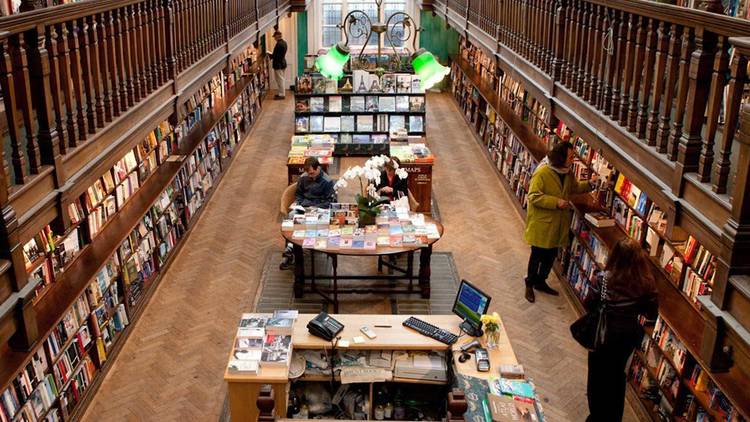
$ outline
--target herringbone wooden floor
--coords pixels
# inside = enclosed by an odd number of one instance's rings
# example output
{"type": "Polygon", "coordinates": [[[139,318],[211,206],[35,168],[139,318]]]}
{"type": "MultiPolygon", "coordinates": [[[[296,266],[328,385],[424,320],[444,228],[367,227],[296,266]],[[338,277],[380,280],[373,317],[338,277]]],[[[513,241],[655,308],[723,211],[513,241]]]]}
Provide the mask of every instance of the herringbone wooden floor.
{"type": "MultiPolygon", "coordinates": [[[[278,253],[282,247],[278,223],[278,200],[286,184],[285,158],[293,128],[293,104],[290,96],[287,101],[267,101],[261,120],[241,150],[184,247],[166,275],[84,417],[84,421],[216,421],[226,392],[222,377],[239,314],[250,309],[267,253],[278,253]]],[[[539,388],[549,421],[583,421],[587,413],[585,392],[586,354],[569,336],[568,327],[575,315],[563,298],[540,295],[534,305],[523,299],[522,280],[529,251],[522,238],[523,223],[449,95],[428,95],[429,142],[437,157],[432,184],[446,231],[435,250],[453,252],[460,276],[478,284],[493,296],[491,308],[501,313],[516,353],[539,388]]],[[[635,420],[627,410],[625,420],[635,420]]]]}

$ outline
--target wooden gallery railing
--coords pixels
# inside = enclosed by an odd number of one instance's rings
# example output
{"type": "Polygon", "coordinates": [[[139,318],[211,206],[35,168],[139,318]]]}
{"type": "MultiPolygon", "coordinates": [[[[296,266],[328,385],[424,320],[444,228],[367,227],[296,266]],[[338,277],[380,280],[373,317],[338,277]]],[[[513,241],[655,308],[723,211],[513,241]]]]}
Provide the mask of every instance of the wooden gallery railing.
{"type": "Polygon", "coordinates": [[[549,125],[555,127],[560,118],[577,133],[585,133],[643,175],[641,179],[651,181],[650,191],[657,191],[680,225],[688,226],[700,241],[720,256],[712,296],[702,300],[705,325],[702,357],[717,369],[739,362],[745,374],[750,374],[750,291],[750,243],[750,200],[748,196],[750,159],[750,129],[738,131],[739,126],[750,128],[750,109],[740,113],[749,95],[747,69],[750,40],[730,37],[750,37],[750,21],[655,2],[636,0],[435,0],[424,3],[470,40],[495,55],[500,68],[522,79],[531,92],[551,108],[549,125]]]}
{"type": "Polygon", "coordinates": [[[62,230],[70,224],[65,206],[84,190],[87,175],[105,167],[104,161],[114,159],[108,154],[133,138],[131,131],[158,117],[178,116],[177,107],[238,54],[290,8],[290,0],[97,0],[64,5],[0,18],[0,87],[3,105],[0,122],[3,139],[0,178],[0,346],[0,353],[7,348],[26,349],[36,340],[36,322],[31,304],[34,288],[28,285],[21,245],[51,221],[62,230]]]}

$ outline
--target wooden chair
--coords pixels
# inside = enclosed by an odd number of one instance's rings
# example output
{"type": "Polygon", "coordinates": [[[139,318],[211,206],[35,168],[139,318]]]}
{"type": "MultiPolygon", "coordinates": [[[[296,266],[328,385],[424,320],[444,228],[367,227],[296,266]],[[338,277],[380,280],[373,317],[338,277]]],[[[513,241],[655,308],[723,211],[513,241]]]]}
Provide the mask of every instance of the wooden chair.
{"type": "Polygon", "coordinates": [[[410,210],[414,212],[415,211],[419,208],[420,204],[413,195],[410,190],[407,190],[410,210]]]}
{"type": "Polygon", "coordinates": [[[289,213],[289,206],[296,200],[295,196],[297,184],[296,182],[288,186],[283,193],[280,200],[280,213],[284,219],[289,213]]]}

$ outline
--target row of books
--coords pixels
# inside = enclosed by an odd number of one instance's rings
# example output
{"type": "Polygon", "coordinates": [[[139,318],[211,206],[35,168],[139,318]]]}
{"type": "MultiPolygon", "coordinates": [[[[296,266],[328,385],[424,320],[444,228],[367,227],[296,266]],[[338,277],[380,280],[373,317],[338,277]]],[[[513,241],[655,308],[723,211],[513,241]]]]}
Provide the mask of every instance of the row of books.
{"type": "Polygon", "coordinates": [[[310,133],[344,133],[361,132],[365,133],[372,132],[387,132],[395,130],[406,130],[410,133],[422,133],[425,131],[424,122],[424,116],[418,115],[396,115],[379,114],[375,115],[356,115],[325,116],[321,115],[299,116],[295,118],[295,134],[310,133]]]}
{"type": "Polygon", "coordinates": [[[27,242],[23,246],[25,264],[29,283],[36,283],[35,296],[39,298],[64,271],[67,265],[71,263],[85,245],[85,235],[83,227],[72,227],[66,234],[58,235],[53,232],[48,224],[40,232],[27,242]]]}
{"type": "Polygon", "coordinates": [[[292,352],[292,329],[299,312],[295,310],[277,310],[269,317],[259,314],[243,314],[239,324],[231,359],[228,364],[227,371],[232,372],[250,374],[257,374],[260,367],[289,366],[292,352]]]}
{"type": "MultiPolygon", "coordinates": [[[[37,420],[56,421],[69,414],[85,389],[90,383],[97,369],[91,358],[92,347],[101,341],[99,326],[95,326],[95,322],[102,319],[101,315],[97,316],[97,309],[105,295],[98,296],[95,292],[101,292],[103,286],[106,291],[115,284],[118,273],[116,255],[97,274],[83,293],[64,314],[50,333],[32,355],[30,359],[0,396],[0,420],[5,421],[27,420],[32,421],[37,420]]],[[[127,318],[124,307],[112,314],[127,318]]],[[[108,298],[114,306],[121,306],[116,296],[108,298]]],[[[100,356],[96,355],[98,363],[103,361],[100,356]]]]}
{"type": "Polygon", "coordinates": [[[420,78],[413,74],[403,73],[386,73],[379,77],[377,74],[361,70],[355,70],[351,74],[347,74],[338,81],[325,78],[318,74],[307,74],[297,77],[295,87],[295,94],[299,95],[320,94],[338,94],[345,93],[349,94],[380,93],[392,94],[401,93],[408,94],[425,93],[420,84],[420,78]]]}
{"type": "Polygon", "coordinates": [[[295,113],[371,113],[386,112],[425,113],[425,96],[396,95],[398,96],[355,95],[350,96],[306,97],[297,98],[295,102],[295,113]]]}

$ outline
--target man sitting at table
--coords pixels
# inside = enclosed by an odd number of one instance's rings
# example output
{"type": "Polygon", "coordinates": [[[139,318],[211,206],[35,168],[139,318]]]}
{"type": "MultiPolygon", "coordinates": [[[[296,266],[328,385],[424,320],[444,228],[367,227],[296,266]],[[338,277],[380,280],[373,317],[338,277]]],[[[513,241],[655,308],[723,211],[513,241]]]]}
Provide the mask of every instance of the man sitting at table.
{"type": "MultiPolygon", "coordinates": [[[[308,157],[304,163],[304,172],[300,177],[297,182],[295,197],[295,201],[290,208],[306,207],[328,208],[335,199],[334,182],[322,169],[317,157],[308,157]]],[[[293,248],[291,243],[287,243],[280,266],[280,270],[287,270],[294,262],[293,248]]],[[[290,213],[290,217],[298,211],[292,210],[290,213]]]]}

